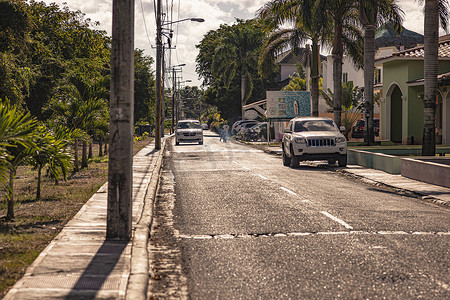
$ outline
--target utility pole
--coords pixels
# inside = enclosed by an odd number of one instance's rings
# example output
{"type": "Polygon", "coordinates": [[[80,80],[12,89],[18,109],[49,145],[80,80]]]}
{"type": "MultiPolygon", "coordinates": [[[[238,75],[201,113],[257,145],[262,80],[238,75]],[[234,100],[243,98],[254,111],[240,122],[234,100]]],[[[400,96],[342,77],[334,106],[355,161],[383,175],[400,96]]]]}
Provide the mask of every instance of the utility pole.
{"type": "Polygon", "coordinates": [[[155,132],[155,149],[161,149],[161,99],[162,95],[161,90],[161,77],[162,69],[161,65],[162,51],[162,38],[161,31],[162,33],[161,14],[162,7],[161,0],[157,0],[156,23],[157,27],[156,42],[157,46],[156,61],[156,117],[155,127],[156,125],[155,132]]]}
{"type": "Polygon", "coordinates": [[[174,132],[175,124],[174,119],[175,121],[175,110],[176,112],[175,106],[176,88],[176,74],[175,67],[173,67],[173,81],[172,104],[172,115],[171,128],[172,132],[174,132]]]}
{"type": "Polygon", "coordinates": [[[131,236],[132,222],[132,208],[133,154],[132,150],[133,144],[134,86],[134,0],[113,0],[113,14],[111,60],[111,87],[110,110],[110,148],[108,168],[108,191],[107,214],[107,224],[106,239],[129,240],[131,236]]]}
{"type": "Polygon", "coordinates": [[[165,125],[165,69],[166,71],[165,64],[165,59],[164,55],[165,51],[164,43],[162,43],[161,64],[162,73],[161,76],[161,100],[160,104],[161,116],[160,122],[161,120],[161,135],[162,139],[164,137],[165,125]]]}

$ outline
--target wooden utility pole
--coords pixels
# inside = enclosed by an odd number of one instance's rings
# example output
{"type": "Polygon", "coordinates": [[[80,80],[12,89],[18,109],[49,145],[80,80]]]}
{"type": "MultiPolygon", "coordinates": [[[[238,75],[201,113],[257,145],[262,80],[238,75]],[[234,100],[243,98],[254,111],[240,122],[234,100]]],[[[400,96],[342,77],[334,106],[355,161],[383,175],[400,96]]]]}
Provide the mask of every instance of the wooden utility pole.
{"type": "Polygon", "coordinates": [[[111,60],[111,87],[110,110],[110,141],[108,173],[107,231],[105,236],[109,239],[129,240],[131,236],[132,222],[132,208],[133,154],[132,150],[133,144],[134,84],[134,0],[113,0],[113,14],[111,60]]]}

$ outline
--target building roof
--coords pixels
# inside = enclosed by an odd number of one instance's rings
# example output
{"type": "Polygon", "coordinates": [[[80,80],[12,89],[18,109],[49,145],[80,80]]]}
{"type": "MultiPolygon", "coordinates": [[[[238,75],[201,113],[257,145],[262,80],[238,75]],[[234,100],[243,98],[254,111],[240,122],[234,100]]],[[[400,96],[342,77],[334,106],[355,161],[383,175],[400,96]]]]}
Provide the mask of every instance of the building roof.
{"type": "MultiPolygon", "coordinates": [[[[422,44],[421,46],[410,49],[397,52],[387,57],[383,57],[376,60],[376,62],[381,63],[387,62],[389,61],[401,59],[406,60],[424,60],[424,47],[422,44]]],[[[438,53],[438,59],[443,60],[450,60],[450,40],[444,40],[439,42],[438,53]]]]}
{"type": "MultiPolygon", "coordinates": [[[[448,73],[439,74],[438,77],[438,82],[441,83],[448,83],[448,82],[450,79],[450,72],[446,72],[448,73]]],[[[424,78],[421,78],[416,80],[405,82],[410,86],[419,86],[424,84],[424,78]]]]}
{"type": "MultiPolygon", "coordinates": [[[[286,51],[278,55],[275,62],[280,65],[283,64],[287,64],[294,65],[300,62],[300,58],[302,57],[305,50],[305,48],[299,48],[299,52],[298,55],[294,55],[293,51],[291,50],[286,51]]],[[[320,55],[322,61],[326,60],[326,56],[320,55]]]]}

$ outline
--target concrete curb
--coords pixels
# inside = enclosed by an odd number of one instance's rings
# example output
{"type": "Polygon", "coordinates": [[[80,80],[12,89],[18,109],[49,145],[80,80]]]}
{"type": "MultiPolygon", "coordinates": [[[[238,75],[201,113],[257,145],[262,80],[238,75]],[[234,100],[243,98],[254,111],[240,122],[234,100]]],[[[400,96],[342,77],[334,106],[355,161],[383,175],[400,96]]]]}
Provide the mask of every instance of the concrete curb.
{"type": "Polygon", "coordinates": [[[408,189],[400,188],[393,185],[388,184],[384,182],[371,179],[365,177],[343,169],[335,170],[339,173],[341,173],[346,176],[350,176],[368,184],[380,186],[385,186],[394,189],[397,194],[407,196],[418,198],[422,200],[446,207],[450,207],[450,203],[446,201],[440,199],[420,192],[408,189]]]}
{"type": "Polygon", "coordinates": [[[166,138],[162,142],[155,168],[153,169],[151,177],[144,200],[144,204],[142,210],[142,215],[139,221],[133,229],[133,235],[131,255],[131,268],[127,286],[125,299],[130,300],[143,300],[147,299],[147,294],[150,270],[149,272],[149,263],[148,242],[150,234],[150,228],[152,221],[153,206],[156,195],[159,182],[161,169],[166,143],[168,139],[166,138]]]}

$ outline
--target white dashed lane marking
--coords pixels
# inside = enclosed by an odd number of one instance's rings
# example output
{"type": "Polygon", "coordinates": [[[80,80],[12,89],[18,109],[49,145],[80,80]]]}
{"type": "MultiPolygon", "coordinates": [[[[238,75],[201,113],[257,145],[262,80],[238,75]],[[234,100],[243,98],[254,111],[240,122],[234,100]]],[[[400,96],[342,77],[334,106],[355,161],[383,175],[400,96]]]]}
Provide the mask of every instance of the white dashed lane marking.
{"type": "Polygon", "coordinates": [[[346,228],[348,229],[352,229],[354,228],[342,220],[336,217],[325,211],[321,211],[322,214],[333,220],[342,225],[346,228]]]}
{"type": "Polygon", "coordinates": [[[257,174],[258,176],[264,180],[268,180],[268,178],[260,174],[257,174]]]}
{"type": "Polygon", "coordinates": [[[298,195],[294,192],[284,187],[280,187],[280,189],[287,192],[292,195],[296,196],[298,195]]]}

